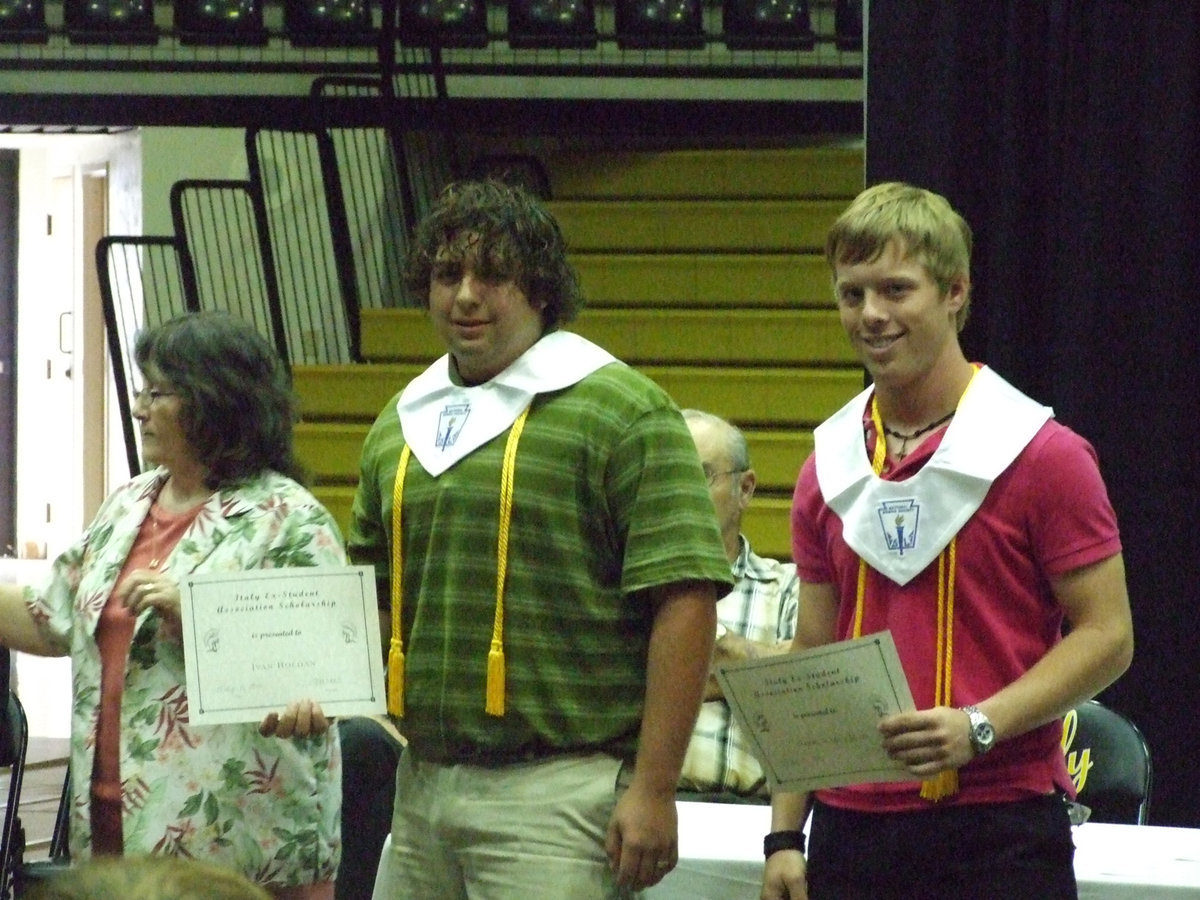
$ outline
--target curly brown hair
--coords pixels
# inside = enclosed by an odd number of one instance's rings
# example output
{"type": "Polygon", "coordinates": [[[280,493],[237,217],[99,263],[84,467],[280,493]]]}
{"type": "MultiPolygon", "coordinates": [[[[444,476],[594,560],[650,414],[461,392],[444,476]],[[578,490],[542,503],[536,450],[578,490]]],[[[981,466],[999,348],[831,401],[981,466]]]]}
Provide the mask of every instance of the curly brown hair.
{"type": "Polygon", "coordinates": [[[493,180],[455,182],[445,188],[434,206],[419,225],[408,254],[404,285],[422,308],[428,309],[430,281],[435,262],[457,262],[472,253],[483,270],[478,274],[498,280],[512,280],[524,293],[533,307],[541,309],[543,328],[547,333],[574,319],[584,304],[577,274],[566,258],[566,243],[557,221],[538,199],[520,186],[493,180]]]}

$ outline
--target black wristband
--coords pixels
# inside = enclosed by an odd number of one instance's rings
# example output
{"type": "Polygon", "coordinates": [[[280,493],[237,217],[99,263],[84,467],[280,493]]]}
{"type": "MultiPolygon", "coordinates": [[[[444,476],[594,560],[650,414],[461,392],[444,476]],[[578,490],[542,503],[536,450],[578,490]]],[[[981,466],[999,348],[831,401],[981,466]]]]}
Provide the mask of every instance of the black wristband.
{"type": "Polygon", "coordinates": [[[804,854],[806,847],[806,841],[804,832],[800,830],[782,830],[769,833],[763,838],[764,855],[768,858],[776,852],[784,849],[797,850],[804,854]]]}

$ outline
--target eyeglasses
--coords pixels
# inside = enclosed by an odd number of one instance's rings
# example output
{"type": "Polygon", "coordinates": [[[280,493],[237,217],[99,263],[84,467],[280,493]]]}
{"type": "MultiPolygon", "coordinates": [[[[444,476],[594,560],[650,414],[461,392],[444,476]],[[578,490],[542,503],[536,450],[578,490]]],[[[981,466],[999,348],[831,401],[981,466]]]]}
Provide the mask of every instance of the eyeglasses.
{"type": "Polygon", "coordinates": [[[158,400],[163,397],[172,396],[177,396],[176,392],[166,391],[150,388],[142,388],[133,392],[134,404],[144,403],[149,406],[154,404],[158,400]]]}
{"type": "Polygon", "coordinates": [[[737,474],[746,471],[745,469],[735,469],[716,472],[705,472],[709,487],[714,486],[718,478],[727,475],[737,474]]]}

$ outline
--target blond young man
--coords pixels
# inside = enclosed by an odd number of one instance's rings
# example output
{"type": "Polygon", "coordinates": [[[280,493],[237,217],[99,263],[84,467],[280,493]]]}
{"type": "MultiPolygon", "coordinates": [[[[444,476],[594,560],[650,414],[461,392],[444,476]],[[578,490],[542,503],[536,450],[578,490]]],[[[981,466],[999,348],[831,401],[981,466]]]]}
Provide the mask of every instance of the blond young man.
{"type": "Polygon", "coordinates": [[[833,225],[826,249],[843,326],[873,385],[816,430],[816,450],[799,475],[792,513],[793,549],[802,582],[796,649],[891,629],[918,709],[880,720],[880,737],[889,754],[906,766],[913,780],[773,796],[772,832],[765,841],[764,900],[839,900],[905,898],[1075,897],[1070,826],[1060,792],[1071,790],[1059,744],[1062,714],[1116,680],[1130,664],[1134,640],[1118,530],[1092,447],[992,371],[967,360],[958,341],[970,298],[971,229],[942,196],[905,184],[887,182],[864,191],[833,225]],[[812,811],[807,857],[801,826],[812,811]]]}

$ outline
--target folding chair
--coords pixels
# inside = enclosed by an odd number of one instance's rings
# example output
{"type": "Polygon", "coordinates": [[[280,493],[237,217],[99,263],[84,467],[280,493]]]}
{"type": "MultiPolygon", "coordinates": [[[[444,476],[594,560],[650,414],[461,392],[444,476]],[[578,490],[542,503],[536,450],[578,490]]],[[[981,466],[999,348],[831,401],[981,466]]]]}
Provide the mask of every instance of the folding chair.
{"type": "Polygon", "coordinates": [[[1152,788],[1152,767],[1150,750],[1140,730],[1124,715],[1094,700],[1090,700],[1073,709],[1064,717],[1062,745],[1077,793],[1076,803],[1090,811],[1087,820],[1120,824],[1146,824],[1152,788]]]}
{"type": "Polygon", "coordinates": [[[19,806],[28,742],[28,724],[24,710],[19,700],[10,688],[11,656],[7,649],[0,648],[0,758],[0,767],[9,769],[8,791],[0,840],[0,900],[10,900],[14,895],[14,880],[24,852],[24,834],[19,817],[19,806]]]}

